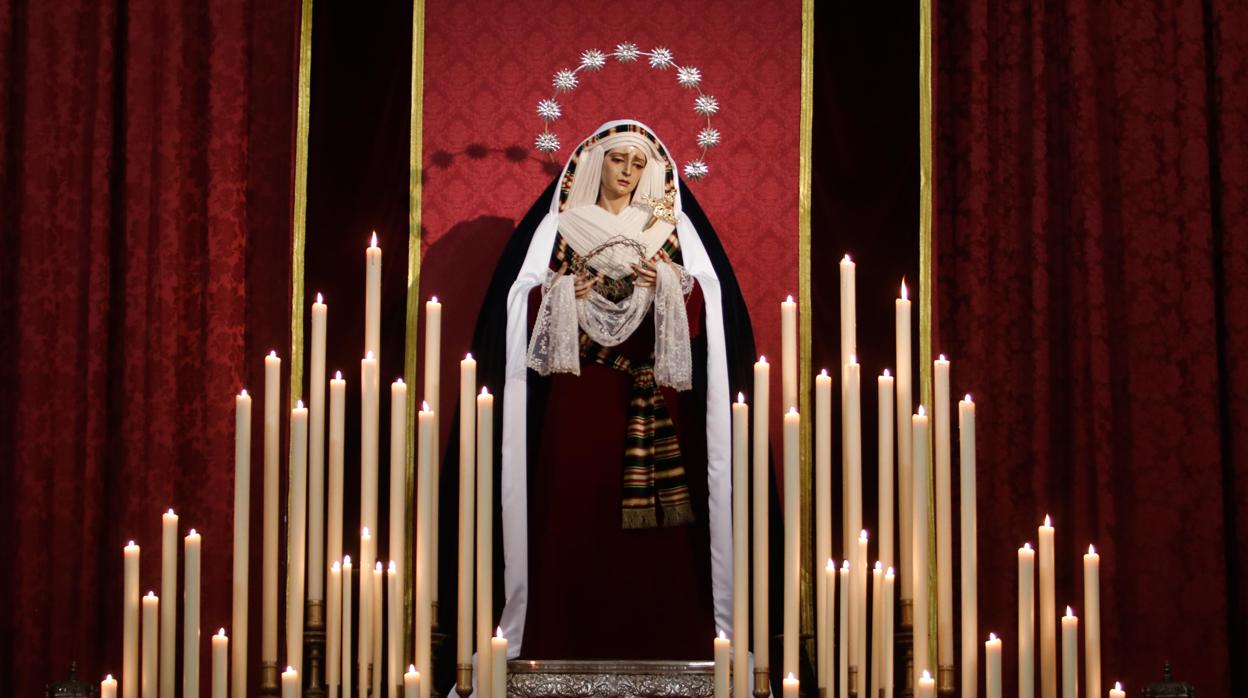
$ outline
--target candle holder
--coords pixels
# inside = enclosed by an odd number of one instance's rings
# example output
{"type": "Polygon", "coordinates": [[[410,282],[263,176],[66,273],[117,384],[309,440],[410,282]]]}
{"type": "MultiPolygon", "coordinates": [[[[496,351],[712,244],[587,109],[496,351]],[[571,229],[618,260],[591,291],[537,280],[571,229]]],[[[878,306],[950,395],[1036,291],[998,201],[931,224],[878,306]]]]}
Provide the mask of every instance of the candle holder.
{"type": "Polygon", "coordinates": [[[848,667],[847,691],[849,696],[856,698],[859,694],[858,685],[858,667],[853,665],[848,667]]]}
{"type": "Polygon", "coordinates": [[[456,668],[456,691],[459,696],[467,696],[471,695],[473,688],[472,684],[473,678],[473,668],[471,663],[457,663],[456,668]]]}
{"type": "Polygon", "coordinates": [[[319,600],[307,600],[305,606],[305,616],[307,620],[304,630],[304,641],[308,680],[304,692],[305,698],[323,698],[326,694],[326,687],[323,682],[324,655],[326,638],[324,601],[319,600]]]}
{"type": "Polygon", "coordinates": [[[260,679],[260,696],[279,696],[280,692],[279,675],[278,666],[276,661],[263,661],[261,666],[260,679]]]}
{"type": "Polygon", "coordinates": [[[911,600],[902,600],[902,614],[903,624],[899,625],[895,633],[895,656],[894,677],[899,668],[901,673],[901,682],[893,684],[900,690],[895,690],[895,695],[901,698],[911,698],[916,690],[913,681],[913,633],[911,600]]]}
{"type": "Polygon", "coordinates": [[[937,694],[943,696],[950,696],[954,695],[956,688],[954,676],[954,666],[946,664],[938,666],[937,694]]]}
{"type": "Polygon", "coordinates": [[[769,698],[771,695],[770,685],[769,668],[756,666],[754,673],[754,683],[753,696],[756,698],[769,698]]]}
{"type": "MultiPolygon", "coordinates": [[[[430,642],[430,673],[434,674],[434,668],[438,666],[438,658],[447,638],[446,634],[439,632],[438,613],[438,605],[434,602],[432,606],[430,642]]],[[[441,694],[436,689],[437,684],[433,676],[429,676],[430,698],[441,698],[441,694]]],[[[459,695],[464,696],[469,694],[461,693],[459,695]]],[[[422,676],[421,681],[427,680],[422,676]]]]}

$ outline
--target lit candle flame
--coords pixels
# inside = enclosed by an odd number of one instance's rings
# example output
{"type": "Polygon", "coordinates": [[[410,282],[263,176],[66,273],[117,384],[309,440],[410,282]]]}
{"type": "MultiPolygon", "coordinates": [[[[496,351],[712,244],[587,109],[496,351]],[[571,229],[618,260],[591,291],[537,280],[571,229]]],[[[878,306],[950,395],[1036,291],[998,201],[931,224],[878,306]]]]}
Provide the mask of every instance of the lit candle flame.
{"type": "Polygon", "coordinates": [[[788,412],[789,415],[798,415],[798,412],[796,406],[791,406],[788,412]]]}
{"type": "Polygon", "coordinates": [[[341,570],[342,563],[338,561],[334,561],[331,566],[331,570],[340,572],[341,570]]]}
{"type": "Polygon", "coordinates": [[[192,528],[189,532],[187,537],[198,537],[199,535],[196,530],[197,529],[192,528]]]}
{"type": "Polygon", "coordinates": [[[868,531],[864,529],[860,531],[859,540],[861,542],[866,542],[868,539],[868,531]]]}
{"type": "Polygon", "coordinates": [[[350,554],[344,556],[342,563],[344,567],[352,565],[352,560],[350,554]]]}
{"type": "Polygon", "coordinates": [[[376,573],[380,573],[383,572],[383,566],[381,561],[377,561],[375,564],[375,568],[374,569],[376,573]]]}
{"type": "Polygon", "coordinates": [[[905,282],[903,277],[900,288],[900,296],[901,300],[908,300],[908,289],[905,282]]]}
{"type": "Polygon", "coordinates": [[[248,393],[246,388],[242,388],[240,392],[240,397],[247,397],[248,393]]]}
{"type": "Polygon", "coordinates": [[[276,350],[272,350],[269,352],[269,356],[272,357],[276,358],[277,356],[276,350]]]}
{"type": "Polygon", "coordinates": [[[797,681],[797,680],[793,673],[789,672],[785,678],[786,681],[797,681]]]}
{"type": "Polygon", "coordinates": [[[438,298],[435,294],[428,303],[435,304],[439,304],[438,298]]]}
{"type": "Polygon", "coordinates": [[[366,526],[361,529],[361,538],[367,537],[371,538],[371,534],[369,528],[366,526]]]}
{"type": "Polygon", "coordinates": [[[322,295],[319,291],[316,295],[316,303],[319,304],[323,304],[323,297],[322,295]]]}
{"type": "Polygon", "coordinates": [[[340,370],[335,372],[335,380],[342,380],[342,374],[340,370]]]}
{"type": "Polygon", "coordinates": [[[878,573],[882,573],[883,569],[882,562],[877,560],[874,566],[874,571],[878,573]]]}
{"type": "Polygon", "coordinates": [[[895,575],[895,571],[893,567],[892,568],[891,566],[886,569],[885,574],[886,578],[891,577],[895,575]]]}
{"type": "Polygon", "coordinates": [[[217,635],[221,637],[225,637],[226,635],[225,630],[222,626],[218,631],[217,635]]]}
{"type": "Polygon", "coordinates": [[[426,401],[422,401],[421,411],[424,412],[431,412],[430,407],[428,402],[426,401]]]}
{"type": "Polygon", "coordinates": [[[995,633],[990,632],[989,636],[989,640],[992,641],[996,641],[997,637],[995,633]]]}
{"type": "Polygon", "coordinates": [[[501,629],[501,626],[497,626],[496,629],[495,637],[500,639],[504,638],[504,635],[501,629]]]}
{"type": "Polygon", "coordinates": [[[1118,691],[1122,691],[1122,687],[1121,683],[1116,681],[1114,686],[1114,690],[1118,691]]]}
{"type": "Polygon", "coordinates": [[[791,294],[786,296],[786,303],[791,303],[793,302],[793,298],[791,294]]]}
{"type": "Polygon", "coordinates": [[[727,639],[725,634],[723,630],[719,630],[717,633],[718,637],[718,639],[722,640],[726,640],[727,639]]]}
{"type": "Polygon", "coordinates": [[[167,515],[176,516],[176,515],[173,508],[169,508],[166,513],[167,515]]]}
{"type": "Polygon", "coordinates": [[[891,376],[890,370],[887,368],[885,368],[882,373],[883,377],[887,377],[886,378],[891,376]]]}
{"type": "Polygon", "coordinates": [[[737,400],[738,404],[745,404],[745,400],[743,392],[739,392],[737,400]]]}
{"type": "Polygon", "coordinates": [[[366,352],[365,358],[366,360],[370,360],[374,359],[374,355],[372,351],[370,350],[366,352]]]}
{"type": "Polygon", "coordinates": [[[481,390],[481,395],[488,395],[490,394],[487,387],[483,386],[481,390]]]}
{"type": "Polygon", "coordinates": [[[1025,542],[1023,546],[1023,549],[1030,551],[1032,550],[1032,546],[1031,546],[1030,542],[1025,542]]]}
{"type": "Polygon", "coordinates": [[[760,355],[758,362],[759,363],[765,364],[767,363],[767,359],[764,355],[760,355]]]}
{"type": "Polygon", "coordinates": [[[1096,555],[1096,552],[1093,545],[1089,544],[1088,550],[1088,554],[1091,555],[1096,555]]]}
{"type": "Polygon", "coordinates": [[[921,417],[925,417],[926,415],[926,411],[924,406],[923,405],[919,405],[917,413],[917,416],[921,417]]]}
{"type": "Polygon", "coordinates": [[[397,377],[394,383],[397,385],[404,385],[402,377],[397,377]]]}
{"type": "Polygon", "coordinates": [[[370,247],[374,248],[378,247],[378,242],[377,233],[373,229],[370,243],[370,247]]]}
{"type": "Polygon", "coordinates": [[[850,571],[851,567],[851,562],[847,559],[843,561],[842,570],[846,572],[850,571]]]}
{"type": "Polygon", "coordinates": [[[846,263],[851,263],[852,265],[852,260],[850,254],[846,253],[844,256],[842,261],[846,263]]]}
{"type": "Polygon", "coordinates": [[[295,409],[304,409],[304,404],[302,400],[298,400],[295,409]]]}
{"type": "Polygon", "coordinates": [[[474,358],[471,352],[470,352],[466,354],[465,359],[466,360],[470,361],[474,360],[474,358]]]}
{"type": "Polygon", "coordinates": [[[410,674],[418,674],[414,665],[415,664],[409,664],[409,667],[407,673],[410,674]]]}
{"type": "Polygon", "coordinates": [[[1065,617],[1074,617],[1073,611],[1071,607],[1067,605],[1066,610],[1066,612],[1065,617]]]}
{"type": "Polygon", "coordinates": [[[938,357],[938,361],[947,363],[949,361],[948,360],[945,354],[941,353],[938,357]]]}
{"type": "Polygon", "coordinates": [[[820,376],[824,377],[828,377],[828,372],[826,368],[820,370],[820,376]]]}
{"type": "Polygon", "coordinates": [[[858,363],[856,354],[851,353],[849,359],[849,364],[854,365],[858,363]]]}
{"type": "Polygon", "coordinates": [[[397,566],[395,560],[390,560],[388,566],[388,573],[393,574],[397,573],[397,566]]]}
{"type": "Polygon", "coordinates": [[[155,598],[155,594],[154,591],[149,590],[149,591],[146,595],[146,597],[151,598],[155,598]]]}
{"type": "Polygon", "coordinates": [[[921,680],[931,681],[932,679],[930,672],[927,669],[922,672],[921,680]]]}
{"type": "Polygon", "coordinates": [[[968,403],[972,403],[973,401],[972,396],[969,392],[965,394],[964,401],[968,403]]]}
{"type": "Polygon", "coordinates": [[[835,562],[832,558],[828,558],[825,568],[828,571],[836,571],[836,566],[835,562]]]}
{"type": "Polygon", "coordinates": [[[1052,527],[1051,517],[1047,514],[1046,514],[1044,522],[1044,527],[1052,527]]]}

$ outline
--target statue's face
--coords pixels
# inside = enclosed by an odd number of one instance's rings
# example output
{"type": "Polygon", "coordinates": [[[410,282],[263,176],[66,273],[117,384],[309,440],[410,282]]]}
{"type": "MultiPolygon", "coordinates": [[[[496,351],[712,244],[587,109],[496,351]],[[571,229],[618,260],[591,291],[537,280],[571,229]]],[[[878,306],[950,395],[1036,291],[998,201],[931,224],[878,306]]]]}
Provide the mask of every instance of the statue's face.
{"type": "Polygon", "coordinates": [[[633,145],[626,148],[613,149],[604,154],[601,178],[601,193],[606,197],[612,199],[631,195],[636,188],[647,162],[645,154],[633,145]]]}

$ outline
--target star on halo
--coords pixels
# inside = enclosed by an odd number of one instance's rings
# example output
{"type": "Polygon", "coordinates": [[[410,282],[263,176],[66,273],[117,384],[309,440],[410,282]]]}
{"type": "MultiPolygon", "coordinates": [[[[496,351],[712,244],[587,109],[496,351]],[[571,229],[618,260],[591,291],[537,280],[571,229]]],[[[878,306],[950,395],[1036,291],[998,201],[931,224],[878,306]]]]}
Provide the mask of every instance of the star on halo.
{"type": "Polygon", "coordinates": [[[665,69],[674,65],[672,52],[668,49],[663,47],[657,47],[650,52],[649,62],[651,67],[660,70],[665,69]]]}

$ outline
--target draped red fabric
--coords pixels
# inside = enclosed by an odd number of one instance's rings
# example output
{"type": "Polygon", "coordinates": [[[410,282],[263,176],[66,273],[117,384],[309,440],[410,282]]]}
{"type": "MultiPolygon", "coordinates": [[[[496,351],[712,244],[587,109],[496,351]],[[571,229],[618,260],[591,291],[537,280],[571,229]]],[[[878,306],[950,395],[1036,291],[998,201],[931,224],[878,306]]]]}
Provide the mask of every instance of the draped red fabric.
{"type": "MultiPolygon", "coordinates": [[[[229,624],[233,472],[233,397],[243,385],[259,386],[263,351],[288,347],[290,163],[298,4],[145,1],[121,3],[34,3],[6,0],[0,2],[0,241],[0,386],[0,470],[0,547],[7,553],[0,576],[0,670],[7,695],[41,695],[44,682],[65,677],[73,660],[90,683],[121,669],[122,546],[131,538],[142,546],[141,592],[160,589],[160,514],[171,506],[181,515],[181,534],[194,527],[204,534],[203,635],[229,624]]],[[[253,575],[258,575],[258,546],[253,546],[253,575]]]]}
{"type": "MultiPolygon", "coordinates": [[[[1092,542],[1101,554],[1103,684],[1121,680],[1133,694],[1160,677],[1164,660],[1205,695],[1235,695],[1248,689],[1244,679],[1245,537],[1248,369],[1241,358],[1248,346],[1245,124],[1245,33],[1248,11],[1242,3],[1190,0],[1155,3],[982,3],[942,0],[937,23],[938,79],[937,151],[939,332],[933,348],[952,356],[955,395],[972,390],[979,405],[980,631],[1001,634],[1008,648],[1016,648],[1016,548],[1037,538],[1035,526],[1050,512],[1057,528],[1057,605],[1083,609],[1082,554],[1092,542]]],[[[1005,693],[1014,691],[1016,653],[1007,648],[1005,693]]]]}

